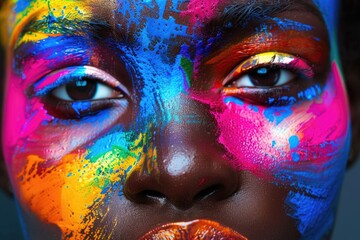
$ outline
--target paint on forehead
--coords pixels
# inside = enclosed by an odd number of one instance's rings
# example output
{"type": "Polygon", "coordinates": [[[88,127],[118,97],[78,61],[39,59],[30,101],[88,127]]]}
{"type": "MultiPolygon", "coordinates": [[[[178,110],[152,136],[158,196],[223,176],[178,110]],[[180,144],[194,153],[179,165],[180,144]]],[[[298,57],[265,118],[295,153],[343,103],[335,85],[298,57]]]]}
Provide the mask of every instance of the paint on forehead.
{"type": "Polygon", "coordinates": [[[338,26],[338,20],[340,9],[339,4],[340,6],[340,1],[338,0],[312,0],[315,4],[320,10],[323,15],[326,25],[328,29],[331,47],[331,57],[332,59],[336,59],[339,63],[341,62],[339,53],[337,40],[338,38],[338,32],[337,34],[338,26]]]}
{"type": "Polygon", "coordinates": [[[80,1],[68,0],[64,1],[42,0],[33,0],[29,1],[21,0],[14,0],[10,2],[14,8],[12,13],[16,16],[8,16],[8,22],[7,20],[9,30],[12,34],[10,37],[10,46],[14,46],[17,40],[17,44],[30,41],[37,41],[51,36],[55,36],[61,33],[59,31],[60,27],[58,26],[60,18],[62,22],[68,21],[71,22],[80,19],[91,19],[92,14],[90,1],[80,1]],[[29,21],[39,21],[39,24],[47,24],[46,28],[39,29],[40,31],[35,33],[29,32],[19,41],[20,33],[25,24],[29,23],[29,21]],[[14,21],[11,17],[15,18],[14,21]]]}
{"type": "Polygon", "coordinates": [[[195,25],[201,24],[213,18],[221,2],[224,2],[224,0],[190,0],[187,6],[186,10],[181,12],[181,16],[184,17],[190,17],[190,27],[195,25]]]}
{"type": "Polygon", "coordinates": [[[313,1],[323,15],[325,21],[327,25],[330,36],[333,36],[336,32],[338,21],[339,5],[339,1],[337,0],[313,0],[313,1]]]}

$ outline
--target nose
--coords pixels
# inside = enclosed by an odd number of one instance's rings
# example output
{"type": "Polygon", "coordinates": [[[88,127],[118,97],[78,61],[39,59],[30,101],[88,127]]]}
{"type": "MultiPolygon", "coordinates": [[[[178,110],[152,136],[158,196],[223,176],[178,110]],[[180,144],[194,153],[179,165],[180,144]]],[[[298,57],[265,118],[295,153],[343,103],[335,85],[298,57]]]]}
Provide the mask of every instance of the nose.
{"type": "Polygon", "coordinates": [[[177,121],[172,121],[164,126],[159,126],[156,130],[156,135],[153,140],[157,153],[156,158],[147,159],[147,161],[156,161],[151,164],[142,164],[138,169],[130,173],[124,184],[124,195],[130,200],[137,203],[149,204],[158,203],[165,204],[169,203],[179,209],[184,210],[191,208],[195,204],[211,201],[219,201],[227,198],[233,195],[239,189],[239,174],[231,164],[227,158],[227,154],[223,147],[218,141],[218,132],[216,126],[215,120],[205,105],[189,101],[181,104],[181,109],[179,113],[179,117],[177,121]],[[147,167],[151,165],[152,169],[147,167]]]}

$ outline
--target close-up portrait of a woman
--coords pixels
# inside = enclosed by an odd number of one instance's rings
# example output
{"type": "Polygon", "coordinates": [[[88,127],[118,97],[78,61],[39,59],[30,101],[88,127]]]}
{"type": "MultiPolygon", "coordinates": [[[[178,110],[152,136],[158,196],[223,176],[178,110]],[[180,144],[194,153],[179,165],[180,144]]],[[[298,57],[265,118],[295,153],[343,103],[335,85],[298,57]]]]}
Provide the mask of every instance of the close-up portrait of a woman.
{"type": "Polygon", "coordinates": [[[359,93],[360,88],[359,49],[359,22],[347,19],[352,13],[349,1],[325,0],[0,0],[1,84],[1,187],[15,202],[24,239],[106,239],[145,240],[188,239],[289,240],[298,239],[313,240],[332,239],[344,175],[359,156],[359,93]]]}

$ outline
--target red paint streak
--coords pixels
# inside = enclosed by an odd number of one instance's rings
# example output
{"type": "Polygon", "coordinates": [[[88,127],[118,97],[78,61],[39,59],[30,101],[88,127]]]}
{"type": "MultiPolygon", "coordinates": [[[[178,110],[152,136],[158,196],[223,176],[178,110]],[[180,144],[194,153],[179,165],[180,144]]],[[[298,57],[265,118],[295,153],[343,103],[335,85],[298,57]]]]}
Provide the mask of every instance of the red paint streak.
{"type": "Polygon", "coordinates": [[[206,182],[205,178],[202,178],[199,183],[197,187],[200,188],[203,184],[204,186],[205,181],[206,182]]]}

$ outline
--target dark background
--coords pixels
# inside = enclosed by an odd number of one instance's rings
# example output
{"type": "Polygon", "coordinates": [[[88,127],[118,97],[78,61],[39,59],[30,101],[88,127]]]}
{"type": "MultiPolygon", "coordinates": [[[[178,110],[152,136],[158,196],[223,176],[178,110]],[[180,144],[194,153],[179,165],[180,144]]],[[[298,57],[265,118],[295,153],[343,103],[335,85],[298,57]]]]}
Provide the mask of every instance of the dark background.
{"type": "MultiPolygon", "coordinates": [[[[353,136],[353,141],[352,156],[358,155],[360,148],[360,67],[360,0],[340,0],[342,5],[341,8],[339,34],[339,47],[341,55],[343,68],[346,78],[346,83],[352,108],[353,136]]],[[[354,240],[359,239],[360,223],[360,158],[354,165],[355,161],[351,161],[349,169],[345,178],[344,185],[342,191],[336,224],[333,237],[334,240],[354,240]]],[[[12,240],[23,239],[20,224],[16,212],[16,206],[12,198],[8,192],[0,190],[0,240],[12,240]]],[[[7,189],[8,183],[2,176],[5,174],[0,155],[0,188],[7,189]]],[[[3,69],[0,68],[0,89],[2,89],[3,79],[3,69]]],[[[0,67],[3,66],[4,59],[2,49],[0,49],[0,67]]],[[[0,93],[0,107],[3,96],[2,93],[0,93]]],[[[0,0],[0,8],[2,1],[0,0]]],[[[1,137],[0,139],[0,147],[1,145],[1,137]]]]}

